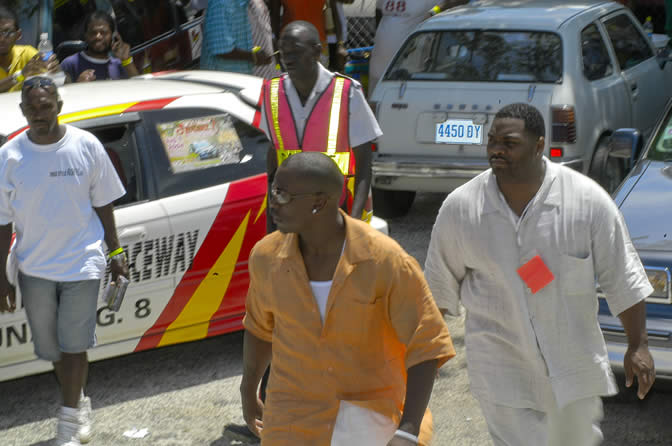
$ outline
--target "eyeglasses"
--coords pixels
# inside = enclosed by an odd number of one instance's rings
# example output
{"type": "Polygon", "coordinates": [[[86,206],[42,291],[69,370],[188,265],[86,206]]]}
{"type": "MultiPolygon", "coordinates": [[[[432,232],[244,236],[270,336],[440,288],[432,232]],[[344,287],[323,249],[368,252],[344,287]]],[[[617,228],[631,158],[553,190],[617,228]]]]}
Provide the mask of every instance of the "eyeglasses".
{"type": "Polygon", "coordinates": [[[15,30],[0,30],[0,38],[4,38],[11,37],[15,35],[17,31],[15,30]]]}
{"type": "Polygon", "coordinates": [[[288,192],[274,187],[270,192],[270,199],[281,205],[285,205],[291,202],[295,198],[303,196],[311,196],[318,195],[322,192],[301,193],[293,194],[288,192]]]}
{"type": "Polygon", "coordinates": [[[56,84],[54,82],[51,78],[42,76],[36,76],[27,79],[23,82],[22,91],[25,91],[33,88],[52,87],[56,88],[56,84]]]}

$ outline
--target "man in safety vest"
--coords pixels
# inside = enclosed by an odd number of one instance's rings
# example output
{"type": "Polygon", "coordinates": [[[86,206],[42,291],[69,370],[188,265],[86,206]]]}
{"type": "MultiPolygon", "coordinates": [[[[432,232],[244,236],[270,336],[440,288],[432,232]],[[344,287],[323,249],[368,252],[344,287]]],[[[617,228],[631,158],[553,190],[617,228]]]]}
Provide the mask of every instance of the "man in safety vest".
{"type": "Polygon", "coordinates": [[[370,142],[382,134],[375,117],[365,99],[359,83],[340,74],[330,72],[319,63],[321,47],[318,31],[312,24],[304,21],[296,21],[287,25],[280,35],[279,44],[280,57],[287,73],[265,82],[260,99],[261,109],[255,121],[272,142],[267,159],[267,169],[270,186],[278,166],[291,155],[303,151],[322,151],[335,160],[345,178],[344,192],[340,204],[351,216],[368,221],[371,217],[370,187],[371,183],[371,151],[370,142]]]}

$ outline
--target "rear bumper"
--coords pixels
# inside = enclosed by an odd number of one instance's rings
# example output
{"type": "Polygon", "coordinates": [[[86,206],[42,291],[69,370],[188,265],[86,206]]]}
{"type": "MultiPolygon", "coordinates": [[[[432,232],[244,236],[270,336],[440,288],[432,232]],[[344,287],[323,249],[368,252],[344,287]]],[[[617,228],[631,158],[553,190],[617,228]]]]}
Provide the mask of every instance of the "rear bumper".
{"type": "MultiPolygon", "coordinates": [[[[381,189],[398,190],[408,190],[428,192],[448,192],[461,185],[490,168],[489,164],[486,160],[478,161],[464,161],[438,162],[432,161],[414,162],[408,159],[398,160],[381,158],[374,160],[372,165],[373,179],[373,186],[381,189]]],[[[583,172],[583,159],[575,159],[558,163],[583,172]]]]}
{"type": "MultiPolygon", "coordinates": [[[[649,345],[649,349],[654,360],[656,372],[656,377],[672,381],[672,354],[671,339],[672,333],[665,330],[654,330],[648,329],[649,345]]],[[[607,347],[609,359],[612,369],[617,372],[623,372],[623,361],[627,348],[627,339],[621,327],[612,326],[611,324],[601,324],[607,347]]]]}
{"type": "MultiPolygon", "coordinates": [[[[656,379],[663,379],[672,381],[672,351],[668,349],[664,349],[656,347],[649,346],[651,354],[654,359],[656,374],[656,379]]],[[[627,349],[627,344],[615,343],[608,342],[607,344],[609,359],[612,369],[618,373],[623,373],[623,361],[625,353],[627,349]]]]}

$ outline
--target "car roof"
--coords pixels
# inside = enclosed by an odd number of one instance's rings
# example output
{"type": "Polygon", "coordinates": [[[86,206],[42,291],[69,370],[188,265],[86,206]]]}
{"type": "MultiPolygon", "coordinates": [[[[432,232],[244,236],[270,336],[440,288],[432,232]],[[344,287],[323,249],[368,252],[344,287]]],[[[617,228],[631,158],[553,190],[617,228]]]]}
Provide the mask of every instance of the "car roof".
{"type": "MultiPolygon", "coordinates": [[[[104,108],[119,104],[146,104],[143,110],[159,109],[163,107],[162,99],[207,94],[215,94],[229,91],[235,93],[247,88],[249,89],[260,88],[263,79],[257,77],[234,73],[201,71],[185,71],[172,73],[147,75],[125,80],[109,80],[90,83],[81,83],[67,84],[58,89],[63,101],[63,108],[60,115],[104,108]]],[[[3,117],[0,121],[0,135],[7,135],[28,125],[18,106],[21,101],[20,92],[0,94],[0,107],[3,117]]]]}
{"type": "Polygon", "coordinates": [[[551,30],[557,30],[567,21],[577,15],[592,9],[600,11],[601,15],[624,7],[616,2],[601,0],[567,0],[563,2],[556,0],[481,0],[466,4],[462,6],[448,10],[429,19],[420,26],[419,30],[488,28],[486,29],[551,30]]]}

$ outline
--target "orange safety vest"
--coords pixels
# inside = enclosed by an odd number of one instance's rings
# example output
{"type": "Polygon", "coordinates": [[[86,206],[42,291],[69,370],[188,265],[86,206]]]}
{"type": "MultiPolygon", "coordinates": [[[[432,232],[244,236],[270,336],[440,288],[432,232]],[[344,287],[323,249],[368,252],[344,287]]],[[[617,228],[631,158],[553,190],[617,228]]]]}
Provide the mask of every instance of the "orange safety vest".
{"type": "MultiPolygon", "coordinates": [[[[336,74],[328,87],[321,95],[311,112],[304,128],[304,133],[300,144],[298,133],[284,87],[285,75],[264,82],[264,107],[272,141],[276,150],[278,167],[291,155],[303,151],[316,151],[323,152],[334,160],[345,177],[344,193],[341,202],[351,214],[354,198],[355,176],[355,158],[349,143],[349,100],[352,80],[336,74]]],[[[362,216],[363,220],[370,221],[372,214],[371,198],[369,197],[362,216]]]]}

